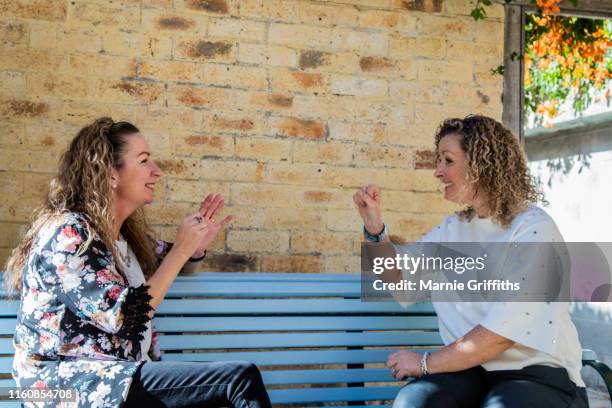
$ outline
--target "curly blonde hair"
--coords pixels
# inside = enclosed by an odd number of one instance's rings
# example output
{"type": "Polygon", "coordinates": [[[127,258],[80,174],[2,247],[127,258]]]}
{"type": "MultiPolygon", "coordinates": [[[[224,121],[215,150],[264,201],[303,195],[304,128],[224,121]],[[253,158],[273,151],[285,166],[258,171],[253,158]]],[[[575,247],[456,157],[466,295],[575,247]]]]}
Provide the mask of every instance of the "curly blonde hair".
{"type": "MultiPolygon", "coordinates": [[[[94,232],[98,235],[116,260],[118,253],[112,233],[113,219],[112,211],[111,172],[113,168],[119,169],[124,165],[123,158],[130,134],[139,132],[138,128],[127,122],[114,122],[111,118],[103,117],[82,128],[71,142],[67,150],[61,157],[57,175],[51,181],[44,203],[34,211],[31,224],[18,246],[12,252],[7,261],[4,278],[6,289],[20,291],[22,286],[22,273],[32,246],[41,229],[50,222],[61,219],[66,212],[77,212],[85,218],[90,228],[88,240],[79,250],[84,252],[94,237],[94,232]]],[[[150,276],[154,271],[157,259],[154,250],[154,243],[143,210],[139,209],[129,216],[121,227],[121,232],[137,257],[145,276],[150,276]]]]}
{"type": "MultiPolygon", "coordinates": [[[[467,157],[467,175],[468,181],[474,184],[477,191],[481,191],[484,195],[493,221],[505,228],[509,226],[516,215],[525,210],[528,204],[540,201],[543,197],[528,169],[526,155],[518,139],[503,125],[492,118],[480,115],[469,115],[463,119],[453,118],[443,121],[438,128],[435,136],[436,160],[439,160],[438,147],[441,139],[447,135],[456,134],[461,136],[461,146],[467,157]]],[[[475,214],[475,210],[471,205],[457,213],[461,218],[471,220],[475,214]]]]}

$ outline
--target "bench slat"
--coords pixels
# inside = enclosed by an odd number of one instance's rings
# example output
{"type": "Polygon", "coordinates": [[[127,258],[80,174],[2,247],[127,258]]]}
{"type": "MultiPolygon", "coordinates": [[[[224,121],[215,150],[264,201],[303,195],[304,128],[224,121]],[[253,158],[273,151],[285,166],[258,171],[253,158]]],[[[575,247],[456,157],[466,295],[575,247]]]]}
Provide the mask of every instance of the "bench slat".
{"type": "Polygon", "coordinates": [[[380,382],[398,382],[391,375],[388,368],[369,368],[367,369],[322,369],[300,370],[292,370],[262,371],[262,376],[266,385],[284,385],[307,384],[326,384],[345,383],[380,382]]]}
{"type": "Polygon", "coordinates": [[[332,333],[324,332],[320,333],[290,333],[256,334],[201,335],[169,335],[159,336],[159,343],[162,350],[169,350],[216,349],[278,348],[317,347],[379,346],[437,345],[442,343],[439,332],[400,332],[332,333]]]}
{"type": "Polygon", "coordinates": [[[337,402],[342,401],[358,401],[381,400],[390,400],[394,398],[401,387],[396,386],[394,387],[361,387],[339,388],[312,388],[290,389],[278,389],[268,390],[272,404],[293,403],[337,402]]]}
{"type": "MultiPolygon", "coordinates": [[[[386,363],[389,354],[398,350],[400,348],[388,349],[344,350],[305,350],[283,351],[271,351],[255,352],[257,351],[225,352],[175,353],[164,353],[163,359],[170,361],[250,361],[262,367],[276,365],[307,365],[330,364],[356,364],[379,363],[386,363]]],[[[418,348],[418,352],[435,351],[438,347],[425,347],[423,348],[418,348]]]]}
{"type": "MultiPolygon", "coordinates": [[[[417,315],[421,314],[430,315],[434,314],[433,306],[429,303],[418,303],[406,309],[393,302],[362,302],[358,299],[318,299],[314,301],[310,299],[165,299],[160,306],[156,314],[159,316],[176,314],[185,315],[235,315],[282,314],[286,315],[297,314],[375,314],[387,313],[407,315],[417,315]]],[[[0,317],[16,317],[19,306],[19,300],[5,300],[0,300],[0,317]]]]}
{"type": "MultiPolygon", "coordinates": [[[[368,316],[364,317],[358,316],[299,316],[255,317],[247,316],[245,317],[155,317],[155,326],[159,332],[191,332],[214,331],[273,331],[344,330],[390,330],[395,329],[400,330],[415,329],[436,330],[438,326],[437,318],[432,316],[368,316]]],[[[5,323],[7,333],[11,333],[14,329],[15,322],[13,319],[13,326],[5,323]]],[[[3,330],[3,324],[0,322],[0,330],[3,330]]]]}
{"type": "Polygon", "coordinates": [[[312,282],[308,281],[296,282],[284,281],[286,282],[270,281],[259,282],[255,281],[246,282],[208,281],[175,281],[165,297],[186,297],[190,296],[205,297],[221,296],[226,297],[269,297],[273,298],[286,297],[352,297],[359,298],[361,291],[361,282],[312,282]]]}

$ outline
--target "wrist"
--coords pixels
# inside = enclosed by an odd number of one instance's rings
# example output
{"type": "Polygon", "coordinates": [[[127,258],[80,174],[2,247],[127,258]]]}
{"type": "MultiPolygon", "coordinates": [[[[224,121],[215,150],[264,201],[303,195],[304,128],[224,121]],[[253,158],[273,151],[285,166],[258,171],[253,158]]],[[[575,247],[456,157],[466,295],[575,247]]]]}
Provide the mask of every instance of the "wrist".
{"type": "Polygon", "coordinates": [[[380,223],[372,225],[365,225],[364,223],[364,227],[367,233],[374,236],[379,235],[384,231],[385,226],[384,222],[380,222],[380,223]]]}
{"type": "Polygon", "coordinates": [[[191,252],[182,250],[180,246],[178,246],[174,245],[168,253],[166,257],[171,256],[172,258],[176,258],[179,261],[183,261],[181,262],[186,263],[189,259],[191,255],[191,252]]]}
{"type": "Polygon", "coordinates": [[[188,261],[192,263],[197,263],[203,260],[206,256],[206,250],[202,251],[204,252],[198,253],[199,252],[194,253],[191,257],[189,257],[188,261]]]}
{"type": "Polygon", "coordinates": [[[378,242],[384,242],[387,235],[387,229],[386,224],[382,223],[382,225],[380,228],[376,229],[377,233],[372,233],[370,229],[364,225],[363,231],[365,240],[369,242],[377,243],[378,242]]]}

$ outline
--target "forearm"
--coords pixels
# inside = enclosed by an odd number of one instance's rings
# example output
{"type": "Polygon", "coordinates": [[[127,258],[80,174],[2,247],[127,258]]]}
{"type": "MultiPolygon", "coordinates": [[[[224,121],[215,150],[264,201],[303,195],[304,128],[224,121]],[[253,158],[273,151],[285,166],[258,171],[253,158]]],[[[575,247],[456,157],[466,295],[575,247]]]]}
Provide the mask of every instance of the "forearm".
{"type": "Polygon", "coordinates": [[[514,345],[514,342],[487,329],[482,326],[478,325],[475,328],[454,342],[430,355],[428,359],[428,369],[430,373],[456,372],[477,366],[492,360],[514,345]]]}
{"type": "Polygon", "coordinates": [[[172,248],[167,254],[158,268],[146,283],[149,285],[149,293],[152,298],[150,304],[153,309],[156,309],[163,300],[170,287],[178,274],[188,260],[190,256],[172,248]]]}

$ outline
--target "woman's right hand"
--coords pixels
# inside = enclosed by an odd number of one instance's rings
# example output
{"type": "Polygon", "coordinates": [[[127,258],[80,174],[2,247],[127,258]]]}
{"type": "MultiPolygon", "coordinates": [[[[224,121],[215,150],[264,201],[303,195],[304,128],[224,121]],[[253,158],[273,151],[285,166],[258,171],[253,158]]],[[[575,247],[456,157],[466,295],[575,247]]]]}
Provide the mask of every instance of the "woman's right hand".
{"type": "Polygon", "coordinates": [[[360,215],[368,232],[372,234],[377,234],[383,231],[384,225],[382,219],[381,192],[379,187],[373,184],[368,185],[363,187],[356,192],[353,197],[354,201],[357,206],[360,215]]]}
{"type": "Polygon", "coordinates": [[[186,216],[181,223],[178,229],[175,241],[172,250],[178,251],[183,256],[187,258],[191,257],[198,247],[207,232],[208,224],[204,222],[199,211],[198,211],[186,216]]]}

